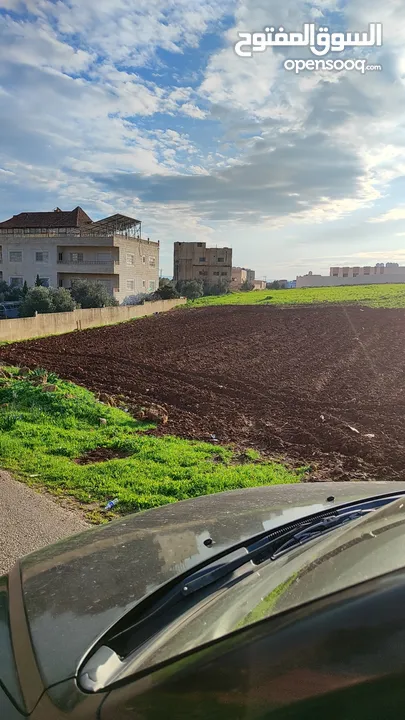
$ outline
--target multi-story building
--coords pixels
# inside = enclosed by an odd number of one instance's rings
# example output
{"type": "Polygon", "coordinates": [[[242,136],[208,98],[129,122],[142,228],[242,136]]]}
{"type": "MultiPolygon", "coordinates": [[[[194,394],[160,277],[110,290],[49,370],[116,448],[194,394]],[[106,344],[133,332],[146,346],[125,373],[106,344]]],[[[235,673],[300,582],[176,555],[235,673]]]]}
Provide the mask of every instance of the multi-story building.
{"type": "Polygon", "coordinates": [[[207,248],[206,243],[200,242],[176,242],[174,245],[174,282],[180,282],[190,280],[203,280],[210,284],[214,284],[221,280],[231,282],[232,272],[232,248],[207,248]]]}
{"type": "Polygon", "coordinates": [[[25,280],[29,286],[33,286],[38,275],[44,286],[69,288],[73,279],[77,278],[101,282],[121,302],[129,295],[151,292],[158,288],[159,276],[159,243],[141,238],[141,221],[119,213],[95,222],[78,206],[72,211],[35,212],[21,213],[0,224],[0,278],[13,285],[23,285],[25,280]]]}
{"type": "Polygon", "coordinates": [[[306,275],[297,277],[296,282],[296,288],[309,287],[326,287],[348,285],[382,284],[391,283],[405,283],[405,267],[395,263],[387,263],[386,265],[382,264],[377,264],[376,266],[354,267],[330,267],[330,274],[325,276],[314,274],[310,272],[306,275]]]}
{"type": "Polygon", "coordinates": [[[351,267],[347,266],[337,267],[331,267],[329,275],[332,277],[343,278],[352,278],[365,276],[382,275],[401,275],[405,276],[405,267],[401,267],[398,263],[387,263],[384,267],[384,263],[379,263],[374,266],[368,266],[362,267],[358,266],[351,267]]]}
{"type": "Polygon", "coordinates": [[[232,267],[232,276],[230,286],[233,289],[238,289],[246,282],[250,284],[253,284],[255,280],[255,271],[246,268],[238,267],[232,267]]]}

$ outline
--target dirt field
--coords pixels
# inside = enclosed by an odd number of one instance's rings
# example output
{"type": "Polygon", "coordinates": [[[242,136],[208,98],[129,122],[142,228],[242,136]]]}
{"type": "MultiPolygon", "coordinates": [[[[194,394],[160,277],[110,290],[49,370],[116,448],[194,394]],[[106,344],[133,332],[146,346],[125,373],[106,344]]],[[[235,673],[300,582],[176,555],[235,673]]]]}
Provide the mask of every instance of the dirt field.
{"type": "Polygon", "coordinates": [[[0,349],[0,362],[44,367],[95,391],[126,395],[130,405],[156,402],[168,408],[169,423],[158,428],[157,432],[210,441],[213,434],[221,443],[234,442],[241,448],[256,448],[271,456],[311,465],[310,480],[366,478],[405,480],[405,311],[335,306],[280,309],[271,307],[223,306],[178,311],[125,324],[7,346],[0,349]]]}

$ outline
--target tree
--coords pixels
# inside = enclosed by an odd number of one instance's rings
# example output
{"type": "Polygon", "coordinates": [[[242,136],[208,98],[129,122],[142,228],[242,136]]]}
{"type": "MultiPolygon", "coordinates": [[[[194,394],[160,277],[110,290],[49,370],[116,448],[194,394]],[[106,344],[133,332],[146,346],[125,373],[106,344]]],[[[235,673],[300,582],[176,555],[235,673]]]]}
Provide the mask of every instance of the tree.
{"type": "Polygon", "coordinates": [[[53,308],[52,312],[69,312],[74,310],[76,306],[75,302],[72,297],[70,293],[67,289],[63,288],[49,288],[49,294],[53,308]]]}
{"type": "Polygon", "coordinates": [[[9,288],[8,284],[4,281],[0,281],[0,302],[1,302],[5,301],[6,295],[9,289],[9,288]]]}
{"type": "Polygon", "coordinates": [[[20,317],[30,317],[34,316],[36,312],[42,314],[60,312],[67,312],[75,309],[75,304],[69,292],[65,289],[61,288],[57,289],[53,288],[50,289],[42,286],[36,286],[28,290],[23,300],[19,309],[20,317]]]}
{"type": "Polygon", "coordinates": [[[42,283],[38,274],[37,274],[35,283],[35,287],[42,287],[42,283]]]}
{"type": "Polygon", "coordinates": [[[165,283],[159,282],[159,288],[155,294],[158,299],[174,299],[180,297],[178,292],[171,281],[165,279],[165,283]]]}
{"type": "Polygon", "coordinates": [[[90,308],[100,308],[110,306],[117,306],[119,303],[108,291],[102,283],[85,280],[76,279],[72,280],[70,292],[73,299],[80,307],[85,309],[90,308]]]}
{"type": "Polygon", "coordinates": [[[267,289],[277,290],[281,289],[280,282],[278,281],[274,281],[270,283],[265,284],[267,289]]]}
{"type": "Polygon", "coordinates": [[[19,309],[20,317],[31,317],[35,315],[35,312],[41,313],[49,313],[53,312],[53,304],[49,293],[49,289],[47,288],[37,286],[28,290],[27,294],[24,299],[19,309]]]}
{"type": "Polygon", "coordinates": [[[23,287],[21,287],[17,285],[10,285],[7,289],[4,300],[7,301],[21,301],[23,298],[23,287]]]}
{"type": "Polygon", "coordinates": [[[219,278],[217,282],[214,283],[204,282],[204,296],[214,296],[227,294],[230,290],[230,285],[229,280],[223,278],[219,278]]]}
{"type": "Polygon", "coordinates": [[[254,284],[245,280],[242,284],[240,288],[241,291],[245,291],[246,292],[255,290],[254,289],[254,284]]]}
{"type": "Polygon", "coordinates": [[[24,298],[27,294],[28,290],[28,285],[26,280],[25,279],[22,291],[24,298]]]}
{"type": "Polygon", "coordinates": [[[180,294],[190,300],[194,300],[204,295],[203,283],[199,280],[190,280],[188,281],[183,281],[177,284],[176,288],[180,294]]]}

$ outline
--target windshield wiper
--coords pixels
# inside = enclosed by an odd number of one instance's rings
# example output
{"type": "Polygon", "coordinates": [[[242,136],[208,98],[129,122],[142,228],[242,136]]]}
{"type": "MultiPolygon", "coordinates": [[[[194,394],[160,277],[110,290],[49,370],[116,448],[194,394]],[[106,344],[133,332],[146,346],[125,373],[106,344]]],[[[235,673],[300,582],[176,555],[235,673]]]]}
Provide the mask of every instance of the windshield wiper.
{"type": "Polygon", "coordinates": [[[296,528],[276,538],[268,536],[250,546],[243,547],[233,553],[215,562],[190,576],[183,581],[181,592],[183,596],[188,596],[232,573],[239,568],[251,562],[257,565],[268,559],[275,560],[283,553],[335,529],[375,510],[369,509],[360,509],[350,512],[342,513],[336,516],[326,517],[316,522],[307,525],[297,532],[296,528]]]}
{"type": "Polygon", "coordinates": [[[364,509],[351,512],[335,517],[327,517],[318,522],[313,524],[302,530],[296,533],[285,542],[272,554],[271,559],[274,560],[285,552],[301,545],[334,529],[346,524],[374,511],[373,509],[364,509]]]}

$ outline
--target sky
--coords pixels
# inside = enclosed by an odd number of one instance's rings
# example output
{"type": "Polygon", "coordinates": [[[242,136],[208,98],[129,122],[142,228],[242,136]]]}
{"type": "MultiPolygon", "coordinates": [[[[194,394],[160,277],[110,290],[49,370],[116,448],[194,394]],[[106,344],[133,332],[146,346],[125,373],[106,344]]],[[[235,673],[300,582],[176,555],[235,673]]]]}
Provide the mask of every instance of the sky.
{"type": "Polygon", "coordinates": [[[327,274],[331,265],[373,265],[377,262],[405,262],[405,2],[397,0],[239,0],[0,0],[0,221],[23,211],[83,208],[94,220],[118,211],[142,219],[144,236],[160,241],[162,274],[172,276],[173,241],[206,241],[208,246],[232,246],[234,264],[255,269],[257,277],[292,279],[309,271],[327,274]],[[269,48],[251,58],[239,58],[234,50],[239,32],[260,32],[267,26],[285,27],[288,32],[300,31],[306,21],[337,31],[364,31],[373,21],[383,24],[383,47],[345,49],[343,56],[382,65],[381,72],[289,72],[282,66],[286,58],[313,58],[308,48],[269,48]]]}

